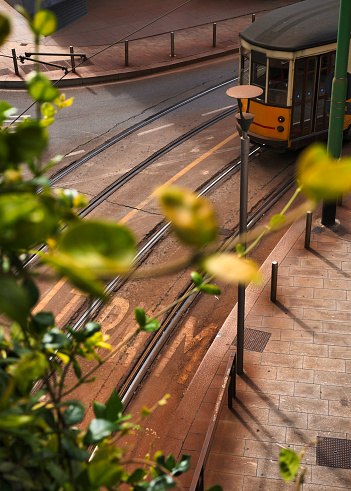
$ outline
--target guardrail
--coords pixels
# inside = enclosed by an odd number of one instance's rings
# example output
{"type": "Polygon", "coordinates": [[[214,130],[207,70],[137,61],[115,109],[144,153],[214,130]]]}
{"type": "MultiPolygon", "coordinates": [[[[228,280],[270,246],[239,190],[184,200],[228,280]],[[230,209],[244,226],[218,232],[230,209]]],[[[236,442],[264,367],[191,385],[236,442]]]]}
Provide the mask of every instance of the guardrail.
{"type": "Polygon", "coordinates": [[[233,399],[236,395],[236,353],[231,353],[226,368],[221,387],[209,425],[201,451],[189,490],[190,491],[204,491],[204,474],[205,468],[218,423],[221,408],[226,392],[228,397],[228,406],[231,410],[233,406],[233,399]]]}
{"type": "Polygon", "coordinates": [[[75,53],[73,46],[70,46],[70,53],[55,53],[29,52],[25,52],[25,56],[21,55],[17,56],[16,54],[16,50],[12,48],[12,55],[14,66],[15,75],[19,76],[18,65],[17,60],[20,60],[23,65],[25,60],[33,62],[37,62],[44,65],[51,66],[64,70],[67,75],[69,69],[65,66],[59,65],[51,62],[47,62],[40,60],[31,58],[31,56],[61,56],[70,57],[71,61],[71,69],[74,74],[75,72],[75,57],[80,57],[83,61],[87,60],[86,54],[82,53],[75,53]]]}

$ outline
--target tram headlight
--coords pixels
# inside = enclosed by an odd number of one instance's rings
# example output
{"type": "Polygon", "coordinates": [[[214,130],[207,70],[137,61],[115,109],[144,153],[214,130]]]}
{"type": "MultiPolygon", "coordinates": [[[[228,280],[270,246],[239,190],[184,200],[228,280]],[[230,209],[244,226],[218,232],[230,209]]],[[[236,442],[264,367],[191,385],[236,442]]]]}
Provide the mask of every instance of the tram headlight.
{"type": "Polygon", "coordinates": [[[278,132],[283,132],[284,131],[284,127],[282,126],[278,126],[277,129],[278,132]]]}
{"type": "Polygon", "coordinates": [[[285,120],[284,116],[279,116],[278,118],[278,122],[282,123],[286,121],[285,120]]]}

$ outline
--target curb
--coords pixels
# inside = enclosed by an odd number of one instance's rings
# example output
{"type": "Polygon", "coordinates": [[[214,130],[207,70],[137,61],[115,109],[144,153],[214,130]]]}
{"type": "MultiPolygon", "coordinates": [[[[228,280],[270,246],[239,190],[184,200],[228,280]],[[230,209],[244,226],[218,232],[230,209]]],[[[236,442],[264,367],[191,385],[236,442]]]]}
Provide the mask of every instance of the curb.
{"type": "MultiPolygon", "coordinates": [[[[139,67],[123,72],[108,72],[102,75],[95,75],[81,78],[77,74],[77,78],[68,78],[60,80],[58,79],[52,79],[50,80],[60,88],[65,87],[72,87],[99,84],[136,78],[163,72],[169,70],[213,59],[219,57],[223,57],[227,55],[238,53],[239,47],[215,51],[217,53],[209,53],[209,52],[193,57],[184,58],[173,62],[169,64],[159,65],[151,65],[144,68],[139,67]]],[[[16,80],[0,81],[0,88],[7,89],[26,89],[25,80],[23,78],[16,80]]]]}
{"type": "MultiPolygon", "coordinates": [[[[207,352],[190,383],[176,412],[172,418],[166,434],[165,439],[173,446],[173,450],[175,454],[179,451],[178,458],[181,452],[182,447],[199,410],[213,381],[222,362],[226,360],[237,331],[237,303],[228,316],[207,352]]],[[[246,294],[245,317],[246,318],[270,280],[272,261],[281,262],[305,230],[305,220],[301,216],[292,224],[273,250],[265,260],[260,269],[264,280],[263,284],[258,287],[250,285],[246,288],[246,294]]],[[[321,210],[316,210],[314,215],[319,216],[321,210]]]]}

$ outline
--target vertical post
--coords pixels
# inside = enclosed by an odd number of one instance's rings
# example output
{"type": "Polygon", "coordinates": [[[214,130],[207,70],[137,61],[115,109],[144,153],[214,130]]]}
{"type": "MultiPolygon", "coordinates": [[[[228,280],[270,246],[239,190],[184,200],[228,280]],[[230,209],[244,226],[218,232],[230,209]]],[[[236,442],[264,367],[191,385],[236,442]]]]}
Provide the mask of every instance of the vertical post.
{"type": "Polygon", "coordinates": [[[74,50],[73,46],[70,46],[71,60],[71,64],[72,72],[75,73],[75,59],[73,55],[74,51],[74,50]]]}
{"type": "MultiPolygon", "coordinates": [[[[339,22],[338,27],[335,69],[332,85],[331,101],[327,148],[331,155],[336,159],[340,158],[342,145],[345,107],[347,88],[347,71],[349,51],[351,24],[351,2],[348,0],[340,0],[339,22]]],[[[322,224],[326,226],[331,226],[335,224],[336,208],[336,202],[324,202],[322,210],[322,224]]]]}
{"type": "Polygon", "coordinates": [[[253,12],[252,17],[252,23],[255,22],[255,15],[253,12]]]}
{"type": "Polygon", "coordinates": [[[175,56],[174,49],[174,32],[171,32],[171,57],[174,57],[175,56]]]}
{"type": "Polygon", "coordinates": [[[17,62],[16,51],[15,49],[12,49],[12,55],[14,66],[15,73],[18,77],[19,75],[18,66],[17,62]]]}
{"type": "Polygon", "coordinates": [[[216,47],[216,34],[217,28],[216,30],[217,24],[215,23],[213,23],[213,47],[216,47]]]}
{"type": "MultiPolygon", "coordinates": [[[[239,230],[240,236],[245,237],[247,230],[247,212],[248,190],[248,163],[249,147],[250,145],[248,136],[246,131],[242,131],[241,144],[241,160],[242,158],[240,177],[240,217],[239,230]]],[[[244,340],[244,330],[245,308],[245,284],[238,284],[238,299],[237,322],[237,372],[239,375],[243,374],[243,362],[244,340]]],[[[246,237],[245,240],[244,247],[246,247],[246,237]]]]}
{"type": "Polygon", "coordinates": [[[306,217],[306,222],[305,241],[305,248],[308,249],[310,248],[311,228],[312,226],[312,212],[310,211],[308,211],[306,217]]]}
{"type": "Polygon", "coordinates": [[[271,292],[270,299],[272,302],[276,302],[277,290],[277,283],[278,269],[278,265],[277,261],[273,261],[272,264],[271,284],[271,292]]]}
{"type": "Polygon", "coordinates": [[[125,40],[125,66],[128,67],[129,65],[129,52],[128,48],[129,48],[128,44],[128,40],[125,40]]]}

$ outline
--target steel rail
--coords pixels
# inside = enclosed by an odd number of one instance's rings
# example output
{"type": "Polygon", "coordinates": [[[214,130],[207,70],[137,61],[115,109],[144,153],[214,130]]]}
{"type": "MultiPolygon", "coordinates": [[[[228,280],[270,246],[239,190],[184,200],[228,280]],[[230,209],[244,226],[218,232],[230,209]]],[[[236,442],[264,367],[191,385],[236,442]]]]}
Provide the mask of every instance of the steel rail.
{"type": "MultiPolygon", "coordinates": [[[[137,253],[132,262],[131,267],[134,269],[140,265],[140,263],[149,252],[152,247],[160,240],[164,237],[165,233],[169,230],[171,224],[169,222],[164,225],[156,232],[153,235],[137,253]]],[[[207,193],[220,182],[228,177],[232,173],[239,169],[241,161],[238,161],[225,170],[222,174],[216,176],[210,183],[206,185],[205,189],[198,194],[198,196],[202,196],[207,193]]],[[[103,303],[101,300],[95,300],[91,305],[81,316],[75,323],[72,328],[75,330],[79,330],[87,320],[91,318],[97,311],[103,303]]],[[[117,276],[106,285],[105,292],[108,296],[114,289],[127,280],[127,277],[117,276]]],[[[262,147],[257,147],[249,153],[249,157],[255,155],[262,147]]]]}
{"type": "Polygon", "coordinates": [[[56,183],[92,158],[138,130],[175,110],[208,94],[226,85],[237,81],[239,77],[235,77],[189,97],[153,115],[123,131],[109,140],[108,140],[91,151],[81,158],[68,164],[64,167],[51,175],[48,182],[52,185],[56,183]]]}
{"type": "MultiPolygon", "coordinates": [[[[161,157],[165,155],[172,150],[192,137],[235,112],[237,106],[234,107],[225,111],[196,127],[172,141],[154,153],[142,162],[138,164],[120,177],[110,184],[91,200],[87,206],[78,212],[79,217],[83,218],[93,211],[97,206],[103,202],[110,196],[142,171],[161,157]]],[[[35,263],[38,259],[37,255],[33,254],[25,261],[24,266],[27,267],[31,264],[35,263]]],[[[44,252],[47,246],[43,245],[37,251],[44,252]]]]}

